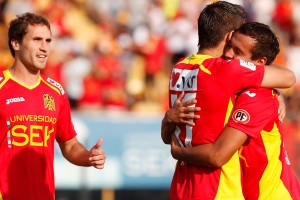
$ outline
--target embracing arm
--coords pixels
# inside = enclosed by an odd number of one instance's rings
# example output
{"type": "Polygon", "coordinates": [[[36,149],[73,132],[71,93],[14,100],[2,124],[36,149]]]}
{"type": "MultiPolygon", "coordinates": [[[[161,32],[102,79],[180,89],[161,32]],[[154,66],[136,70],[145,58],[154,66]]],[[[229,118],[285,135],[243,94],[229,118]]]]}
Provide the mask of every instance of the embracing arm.
{"type": "Polygon", "coordinates": [[[198,115],[194,115],[194,111],[198,111],[201,109],[198,107],[188,107],[194,105],[198,102],[194,99],[188,100],[184,102],[182,102],[182,100],[184,96],[184,92],[182,92],[177,98],[175,102],[173,107],[171,108],[166,112],[161,124],[161,137],[164,143],[166,144],[170,144],[171,140],[171,136],[174,132],[176,127],[176,124],[184,124],[188,125],[193,126],[195,125],[193,121],[195,119],[197,119],[201,117],[198,115]]]}
{"type": "Polygon", "coordinates": [[[68,161],[75,165],[82,166],[93,166],[98,169],[103,169],[106,157],[104,150],[100,149],[101,145],[102,145],[103,141],[102,139],[99,139],[95,146],[92,147],[90,151],[89,151],[78,141],[76,137],[73,138],[63,143],[59,143],[60,148],[63,155],[68,161]]]}
{"type": "Polygon", "coordinates": [[[164,143],[166,144],[170,144],[171,140],[171,136],[173,132],[174,133],[176,127],[175,123],[173,123],[169,121],[167,115],[168,117],[168,114],[169,110],[168,110],[165,115],[162,121],[161,128],[161,137],[164,143]]]}
{"type": "Polygon", "coordinates": [[[277,99],[279,103],[278,112],[279,116],[278,116],[280,121],[283,122],[284,118],[286,114],[286,107],[284,97],[277,89],[277,99]]]}
{"type": "Polygon", "coordinates": [[[288,88],[294,85],[296,81],[296,78],[294,72],[288,69],[289,68],[282,67],[275,65],[271,65],[269,66],[265,66],[265,71],[263,80],[261,86],[267,88],[288,88]]]}
{"type": "Polygon", "coordinates": [[[247,140],[248,136],[244,133],[238,130],[228,126],[226,126],[220,135],[214,143],[209,144],[205,144],[192,147],[179,147],[176,137],[172,134],[171,151],[172,155],[174,159],[181,160],[191,164],[207,167],[220,167],[227,163],[237,150],[239,150],[246,140],[247,140]]]}

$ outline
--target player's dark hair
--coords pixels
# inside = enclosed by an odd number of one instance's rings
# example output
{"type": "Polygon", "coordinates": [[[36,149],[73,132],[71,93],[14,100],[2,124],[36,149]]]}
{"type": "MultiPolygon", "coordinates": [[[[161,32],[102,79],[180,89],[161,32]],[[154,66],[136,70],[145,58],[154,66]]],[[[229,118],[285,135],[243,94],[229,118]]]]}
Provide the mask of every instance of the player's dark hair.
{"type": "Polygon", "coordinates": [[[13,57],[16,55],[11,43],[13,39],[19,42],[22,42],[23,39],[26,34],[27,34],[28,30],[27,31],[28,25],[37,25],[35,24],[43,25],[47,26],[50,31],[51,31],[50,25],[47,19],[41,16],[31,13],[28,12],[20,15],[17,15],[17,18],[12,20],[9,25],[8,35],[9,41],[8,39],[8,44],[12,55],[13,57]]]}
{"type": "Polygon", "coordinates": [[[268,25],[257,22],[249,22],[249,23],[242,24],[240,28],[235,31],[237,32],[246,35],[256,40],[256,43],[250,51],[252,54],[251,60],[255,60],[264,57],[268,58],[267,59],[266,65],[270,65],[273,62],[280,50],[279,45],[278,39],[274,33],[270,28],[268,25]]]}
{"type": "Polygon", "coordinates": [[[234,4],[224,1],[218,1],[207,5],[202,11],[198,19],[198,44],[199,50],[203,49],[216,47],[222,40],[228,32],[233,31],[240,27],[246,20],[247,15],[246,11],[242,6],[234,4]]]}

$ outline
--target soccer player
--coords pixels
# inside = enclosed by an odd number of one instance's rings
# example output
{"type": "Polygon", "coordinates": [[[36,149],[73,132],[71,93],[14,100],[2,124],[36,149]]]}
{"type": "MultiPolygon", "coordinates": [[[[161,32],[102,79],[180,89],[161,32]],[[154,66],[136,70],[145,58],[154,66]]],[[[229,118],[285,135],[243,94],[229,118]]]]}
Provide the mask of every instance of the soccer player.
{"type": "MultiPolygon", "coordinates": [[[[230,120],[220,135],[214,143],[201,145],[190,148],[182,148],[178,146],[177,139],[173,136],[172,151],[174,158],[198,165],[210,167],[220,167],[225,164],[236,151],[240,148],[240,158],[242,170],[242,182],[245,199],[249,200],[266,199],[279,200],[300,199],[300,184],[291,167],[286,151],[284,147],[282,122],[278,117],[278,102],[275,90],[264,88],[255,89],[251,88],[246,90],[239,95],[233,110],[230,120]]],[[[236,58],[246,60],[258,65],[271,64],[279,52],[279,44],[275,35],[268,26],[257,22],[253,22],[244,24],[234,32],[224,56],[228,59],[236,58]]]]}
{"type": "Polygon", "coordinates": [[[9,40],[9,47],[14,58],[14,64],[7,70],[0,72],[0,164],[0,199],[7,200],[14,200],[18,199],[27,200],[55,200],[55,188],[53,162],[54,162],[54,148],[55,140],[57,141],[64,157],[73,164],[81,166],[93,166],[98,169],[103,169],[106,157],[104,150],[101,149],[102,138],[89,151],[77,140],[76,135],[71,119],[70,106],[65,92],[61,85],[54,80],[41,74],[40,70],[44,69],[50,52],[50,45],[52,38],[49,22],[44,17],[29,13],[25,13],[12,20],[10,24],[8,32],[9,40]]]}
{"type": "MultiPolygon", "coordinates": [[[[174,131],[182,146],[186,147],[190,147],[205,143],[213,143],[217,138],[229,118],[235,99],[236,95],[245,89],[252,87],[257,88],[261,86],[268,87],[289,87],[293,85],[295,81],[294,74],[287,69],[275,67],[270,67],[256,66],[251,63],[240,60],[225,61],[219,57],[223,54],[224,48],[231,37],[232,32],[245,22],[246,12],[241,6],[222,1],[218,1],[207,5],[201,13],[198,20],[199,52],[181,60],[173,67],[170,79],[170,105],[173,105],[178,96],[184,91],[185,92],[184,101],[189,100],[196,99],[195,109],[191,108],[195,115],[201,115],[199,119],[194,121],[195,125],[191,126],[183,124],[176,126],[169,119],[166,115],[162,121],[162,129],[161,136],[163,140],[167,144],[171,142],[170,135],[174,131]],[[272,77],[281,75],[279,79],[275,79],[272,77]]],[[[200,167],[196,165],[188,164],[181,162],[177,163],[170,190],[170,199],[244,199],[242,191],[240,175],[241,174],[238,153],[236,152],[227,163],[219,168],[200,167]]]]}

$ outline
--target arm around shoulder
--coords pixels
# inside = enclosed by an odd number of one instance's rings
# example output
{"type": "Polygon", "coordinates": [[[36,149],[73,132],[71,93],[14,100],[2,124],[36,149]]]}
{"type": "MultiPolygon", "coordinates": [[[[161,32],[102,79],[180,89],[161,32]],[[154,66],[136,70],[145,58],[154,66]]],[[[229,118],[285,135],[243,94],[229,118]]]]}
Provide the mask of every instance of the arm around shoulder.
{"type": "Polygon", "coordinates": [[[296,80],[296,78],[294,72],[287,68],[276,65],[271,65],[269,66],[265,66],[265,71],[263,80],[261,85],[262,87],[271,88],[287,88],[291,87],[295,84],[296,80]]]}

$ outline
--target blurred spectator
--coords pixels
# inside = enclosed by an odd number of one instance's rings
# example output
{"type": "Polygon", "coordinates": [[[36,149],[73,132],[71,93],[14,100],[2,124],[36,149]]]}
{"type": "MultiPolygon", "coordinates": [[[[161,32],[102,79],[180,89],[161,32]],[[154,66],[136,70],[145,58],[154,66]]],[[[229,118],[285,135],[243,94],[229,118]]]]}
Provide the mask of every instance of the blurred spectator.
{"type": "Polygon", "coordinates": [[[69,55],[69,60],[63,63],[62,68],[62,74],[64,87],[68,95],[70,102],[71,108],[75,109],[78,108],[78,104],[84,93],[84,89],[83,82],[84,78],[89,74],[92,67],[92,64],[90,59],[86,56],[82,54],[74,52],[70,52],[69,55]]]}
{"type": "Polygon", "coordinates": [[[112,51],[111,46],[107,46],[107,49],[102,49],[97,58],[97,63],[98,71],[100,78],[99,82],[102,89],[101,93],[102,101],[103,106],[107,108],[113,109],[117,109],[126,110],[127,108],[126,96],[125,87],[125,74],[117,54],[112,51]]]}
{"type": "Polygon", "coordinates": [[[99,68],[98,67],[95,62],[94,62],[90,71],[83,79],[83,92],[82,96],[79,100],[79,106],[78,104],[79,109],[90,110],[98,110],[103,109],[103,102],[102,98],[103,94],[103,91],[100,78],[101,77],[99,68]]]}
{"type": "Polygon", "coordinates": [[[273,14],[273,21],[281,30],[286,32],[287,33],[290,40],[293,40],[295,36],[295,24],[293,18],[293,1],[291,0],[278,0],[274,9],[273,14]]]}
{"type": "Polygon", "coordinates": [[[247,8],[252,8],[253,9],[249,12],[253,15],[249,18],[254,21],[258,21],[267,24],[271,24],[273,19],[272,18],[273,13],[276,5],[276,0],[263,0],[265,1],[257,0],[247,0],[248,2],[249,3],[253,5],[250,7],[249,4],[247,8]]]}
{"type": "Polygon", "coordinates": [[[4,0],[0,1],[0,22],[1,24],[4,23],[4,13],[3,10],[4,12],[4,7],[5,7],[8,1],[9,0],[4,0]]]}

